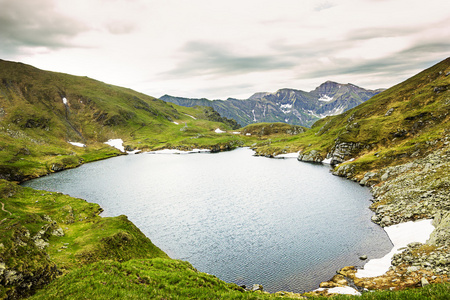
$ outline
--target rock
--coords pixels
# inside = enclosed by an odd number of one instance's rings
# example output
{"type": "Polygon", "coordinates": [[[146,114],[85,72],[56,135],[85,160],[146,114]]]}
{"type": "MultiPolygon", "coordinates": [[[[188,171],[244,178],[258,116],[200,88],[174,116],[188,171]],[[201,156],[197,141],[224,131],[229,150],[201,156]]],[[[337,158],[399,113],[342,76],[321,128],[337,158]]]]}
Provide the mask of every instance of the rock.
{"type": "Polygon", "coordinates": [[[391,224],[391,218],[388,216],[384,216],[381,220],[381,225],[382,225],[386,226],[391,224]]]}
{"type": "Polygon", "coordinates": [[[368,258],[367,255],[363,255],[358,258],[361,260],[366,260],[368,258]]]}
{"type": "Polygon", "coordinates": [[[263,286],[259,284],[253,284],[252,291],[263,291],[263,286]]]}
{"type": "Polygon", "coordinates": [[[428,280],[424,277],[422,277],[421,280],[421,286],[423,286],[421,287],[426,286],[430,284],[428,280]]]}
{"type": "Polygon", "coordinates": [[[419,267],[415,266],[411,266],[407,268],[407,273],[416,272],[419,270],[419,267]]]}
{"type": "Polygon", "coordinates": [[[390,108],[385,114],[384,116],[388,116],[391,115],[394,110],[394,108],[390,108]]]}

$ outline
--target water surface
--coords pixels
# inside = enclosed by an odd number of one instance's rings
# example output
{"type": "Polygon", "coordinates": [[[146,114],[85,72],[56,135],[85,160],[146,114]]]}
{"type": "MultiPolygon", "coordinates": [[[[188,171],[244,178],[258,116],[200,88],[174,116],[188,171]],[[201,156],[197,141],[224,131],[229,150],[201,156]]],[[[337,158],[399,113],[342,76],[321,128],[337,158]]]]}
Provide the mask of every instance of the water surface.
{"type": "Polygon", "coordinates": [[[100,204],[104,211],[103,216],[127,215],[155,244],[173,258],[187,260],[200,271],[210,273],[226,281],[248,286],[254,283],[262,284],[266,290],[273,292],[281,290],[300,292],[317,288],[319,283],[330,279],[340,267],[351,265],[363,266],[358,256],[365,254],[372,258],[381,257],[393,247],[384,231],[370,221],[372,213],[368,208],[371,197],[368,189],[348,180],[331,175],[327,166],[300,162],[295,159],[271,159],[252,156],[252,151],[246,148],[214,154],[199,154],[177,155],[146,154],[123,156],[87,164],[75,169],[68,170],[27,182],[23,185],[45,190],[62,192],[100,204]]]}

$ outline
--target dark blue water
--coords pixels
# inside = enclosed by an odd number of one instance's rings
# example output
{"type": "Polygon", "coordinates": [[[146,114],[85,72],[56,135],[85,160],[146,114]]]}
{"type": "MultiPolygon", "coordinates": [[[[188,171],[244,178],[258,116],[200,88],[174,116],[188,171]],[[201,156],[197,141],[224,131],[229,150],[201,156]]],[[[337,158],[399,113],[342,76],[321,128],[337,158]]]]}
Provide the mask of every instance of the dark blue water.
{"type": "Polygon", "coordinates": [[[233,151],[214,154],[163,155],[159,154],[146,154],[123,156],[93,163],[27,182],[23,185],[45,190],[62,192],[100,204],[104,211],[103,216],[127,215],[155,244],[173,258],[187,260],[200,271],[210,273],[228,282],[249,285],[255,283],[262,284],[265,289],[272,292],[282,290],[300,292],[317,288],[319,283],[330,279],[339,268],[349,265],[363,265],[358,256],[365,254],[372,258],[384,256],[392,246],[386,234],[381,228],[370,222],[371,212],[368,208],[371,196],[368,189],[348,180],[331,175],[327,166],[303,163],[293,159],[271,159],[253,156],[250,149],[238,149],[233,151]]]}

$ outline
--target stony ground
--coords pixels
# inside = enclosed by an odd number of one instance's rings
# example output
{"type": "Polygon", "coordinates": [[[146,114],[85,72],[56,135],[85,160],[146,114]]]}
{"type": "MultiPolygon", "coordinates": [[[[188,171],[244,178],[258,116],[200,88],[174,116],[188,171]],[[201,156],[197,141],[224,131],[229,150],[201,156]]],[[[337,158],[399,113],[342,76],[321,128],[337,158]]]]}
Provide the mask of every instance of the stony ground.
{"type": "MultiPolygon", "coordinates": [[[[410,221],[425,219],[433,219],[434,230],[426,244],[416,243],[409,244],[401,253],[394,255],[391,268],[385,275],[371,278],[355,278],[356,269],[352,267],[346,267],[342,269],[329,282],[323,282],[320,286],[324,288],[329,288],[343,286],[352,286],[360,291],[376,289],[389,289],[393,290],[423,286],[433,283],[450,282],[450,136],[429,143],[430,148],[436,149],[423,158],[418,158],[404,164],[366,173],[359,183],[370,186],[374,197],[371,208],[375,213],[371,220],[383,227],[410,221]]],[[[343,176],[342,171],[347,172],[348,168],[341,170],[337,169],[336,174],[343,176]]],[[[327,294],[326,289],[315,294],[327,294]]]]}

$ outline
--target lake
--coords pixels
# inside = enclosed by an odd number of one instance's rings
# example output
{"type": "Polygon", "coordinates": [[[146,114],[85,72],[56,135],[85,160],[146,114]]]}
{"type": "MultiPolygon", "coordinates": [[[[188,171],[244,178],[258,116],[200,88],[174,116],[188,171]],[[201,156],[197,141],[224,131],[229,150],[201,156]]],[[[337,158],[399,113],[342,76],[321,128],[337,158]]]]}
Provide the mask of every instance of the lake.
{"type": "Polygon", "coordinates": [[[370,221],[372,213],[369,209],[371,195],[368,189],[352,181],[331,175],[329,165],[302,163],[294,159],[273,159],[253,156],[253,151],[245,147],[228,152],[192,154],[143,154],[122,156],[83,165],[78,168],[56,173],[24,183],[23,185],[39,189],[61,192],[99,204],[104,210],[101,216],[115,216],[124,214],[148,236],[152,241],[172,258],[188,261],[200,271],[215,275],[225,281],[250,286],[255,283],[262,284],[265,290],[272,292],[281,290],[299,292],[317,289],[320,282],[329,280],[339,268],[350,265],[362,266],[359,256],[366,254],[371,258],[383,257],[393,247],[383,229],[370,221]]]}

